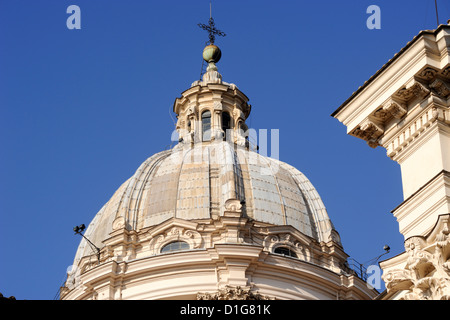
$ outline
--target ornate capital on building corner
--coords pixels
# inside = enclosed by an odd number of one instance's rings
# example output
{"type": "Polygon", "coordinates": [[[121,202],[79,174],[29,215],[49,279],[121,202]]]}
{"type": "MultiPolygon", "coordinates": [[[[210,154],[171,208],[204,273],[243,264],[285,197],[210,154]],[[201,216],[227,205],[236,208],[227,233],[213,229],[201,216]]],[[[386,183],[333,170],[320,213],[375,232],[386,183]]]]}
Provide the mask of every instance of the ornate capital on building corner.
{"type": "Polygon", "coordinates": [[[405,250],[408,257],[404,269],[393,269],[385,273],[382,277],[385,282],[388,291],[407,291],[402,297],[403,300],[450,300],[450,235],[450,214],[440,216],[434,230],[426,237],[419,236],[408,238],[405,242],[405,250]]]}

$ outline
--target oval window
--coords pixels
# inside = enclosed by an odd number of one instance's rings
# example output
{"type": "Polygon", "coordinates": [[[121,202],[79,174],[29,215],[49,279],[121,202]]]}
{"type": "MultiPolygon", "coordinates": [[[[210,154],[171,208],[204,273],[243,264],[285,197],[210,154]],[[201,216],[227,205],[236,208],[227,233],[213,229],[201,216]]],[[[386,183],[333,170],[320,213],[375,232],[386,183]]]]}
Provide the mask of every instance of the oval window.
{"type": "Polygon", "coordinates": [[[190,249],[190,248],[189,244],[183,241],[174,241],[176,242],[172,242],[166,245],[161,249],[161,253],[164,253],[178,251],[186,250],[190,249]]]}
{"type": "Polygon", "coordinates": [[[296,258],[297,258],[297,255],[293,251],[286,247],[277,247],[276,249],[275,247],[274,253],[281,254],[281,255],[290,256],[296,258]]]}

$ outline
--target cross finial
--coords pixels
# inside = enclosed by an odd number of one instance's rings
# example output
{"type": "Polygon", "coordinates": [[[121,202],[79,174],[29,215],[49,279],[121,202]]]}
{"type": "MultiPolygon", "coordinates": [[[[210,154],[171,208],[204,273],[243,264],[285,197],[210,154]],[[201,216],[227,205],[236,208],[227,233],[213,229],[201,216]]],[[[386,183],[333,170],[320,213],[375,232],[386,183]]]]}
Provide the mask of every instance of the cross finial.
{"type": "Polygon", "coordinates": [[[200,23],[197,25],[201,28],[209,33],[209,42],[210,44],[214,44],[215,38],[216,35],[221,36],[226,36],[226,34],[220,30],[215,27],[215,23],[213,17],[212,19],[211,10],[211,3],[210,6],[210,15],[209,24],[207,25],[200,23]]]}

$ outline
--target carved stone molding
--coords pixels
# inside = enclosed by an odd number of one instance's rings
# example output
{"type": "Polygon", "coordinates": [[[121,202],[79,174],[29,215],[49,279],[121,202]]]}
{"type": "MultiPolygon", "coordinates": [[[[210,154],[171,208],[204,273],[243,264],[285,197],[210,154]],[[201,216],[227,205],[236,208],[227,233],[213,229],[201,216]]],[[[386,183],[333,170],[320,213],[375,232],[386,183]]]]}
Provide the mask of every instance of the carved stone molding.
{"type": "Polygon", "coordinates": [[[204,74],[202,78],[203,84],[207,84],[211,83],[220,84],[222,83],[222,75],[216,70],[218,70],[214,63],[210,63],[207,68],[207,72],[204,74]]]}
{"type": "Polygon", "coordinates": [[[243,202],[237,199],[232,198],[225,201],[224,206],[224,211],[223,216],[218,217],[218,218],[215,222],[216,229],[214,233],[217,238],[218,243],[245,243],[250,240],[248,238],[249,230],[252,225],[246,217],[243,217],[243,212],[242,210],[243,202]]]}
{"type": "Polygon", "coordinates": [[[330,233],[328,239],[330,241],[332,241],[337,244],[342,246],[341,242],[341,238],[339,234],[336,230],[332,229],[330,233]]]}
{"type": "Polygon", "coordinates": [[[384,123],[393,117],[397,119],[401,119],[407,112],[407,107],[405,103],[399,102],[391,98],[389,98],[379,109],[375,111],[372,115],[374,117],[378,120],[384,123]]]}
{"type": "Polygon", "coordinates": [[[187,108],[186,113],[186,114],[188,118],[192,118],[192,116],[195,120],[196,117],[195,106],[191,106],[187,108]]]}
{"type": "Polygon", "coordinates": [[[275,298],[259,294],[259,291],[252,291],[250,287],[232,286],[227,286],[221,290],[220,288],[217,292],[209,293],[203,293],[199,292],[197,295],[197,300],[275,300],[275,298]]]}
{"type": "Polygon", "coordinates": [[[416,97],[422,98],[426,96],[426,95],[431,91],[424,86],[424,85],[419,82],[415,81],[412,85],[408,87],[404,87],[397,91],[394,95],[394,97],[401,100],[406,102],[416,97]]]}
{"type": "Polygon", "coordinates": [[[377,141],[380,136],[384,133],[384,128],[379,124],[378,124],[374,121],[367,119],[357,127],[351,134],[355,136],[368,142],[369,146],[374,147],[378,145],[377,141]]]}
{"type": "Polygon", "coordinates": [[[450,215],[441,215],[437,225],[432,233],[427,238],[419,236],[410,238],[405,241],[405,246],[406,254],[408,255],[404,269],[397,269],[391,270],[383,275],[383,279],[386,283],[387,290],[396,292],[406,290],[406,292],[401,299],[406,300],[450,300],[450,239],[449,235],[450,231],[450,215]]]}
{"type": "Polygon", "coordinates": [[[235,214],[240,215],[242,211],[242,204],[240,200],[236,199],[227,199],[225,203],[225,213],[231,213],[235,214]]]}
{"type": "Polygon", "coordinates": [[[278,247],[285,247],[289,249],[296,254],[297,258],[306,261],[311,261],[311,253],[308,247],[292,235],[288,233],[282,233],[280,234],[269,235],[264,238],[263,245],[265,251],[272,252],[278,247]]]}
{"type": "Polygon", "coordinates": [[[183,241],[189,244],[190,249],[196,249],[201,247],[203,240],[201,235],[197,231],[193,230],[186,229],[182,227],[176,226],[172,226],[154,237],[150,241],[149,246],[151,254],[158,254],[165,245],[177,241],[183,241]]]}
{"type": "Polygon", "coordinates": [[[217,101],[216,100],[213,104],[213,109],[216,111],[221,111],[223,110],[223,106],[221,102],[217,101]]]}
{"type": "Polygon", "coordinates": [[[450,66],[446,68],[441,71],[441,74],[445,77],[446,77],[450,78],[450,66]]]}
{"type": "Polygon", "coordinates": [[[399,119],[404,116],[407,112],[407,108],[405,104],[403,103],[396,102],[395,100],[391,99],[390,99],[384,104],[383,109],[384,110],[394,117],[394,118],[399,119]]]}
{"type": "Polygon", "coordinates": [[[430,87],[435,90],[438,95],[443,97],[446,98],[450,95],[450,87],[447,83],[440,79],[436,79],[433,83],[430,84],[430,87]]]}
{"type": "Polygon", "coordinates": [[[438,72],[436,69],[430,67],[426,67],[426,68],[419,72],[416,76],[421,78],[427,81],[429,81],[433,80],[438,72]]]}
{"type": "Polygon", "coordinates": [[[112,226],[112,230],[114,231],[125,228],[126,224],[125,218],[122,216],[118,216],[113,222],[112,226]]]}

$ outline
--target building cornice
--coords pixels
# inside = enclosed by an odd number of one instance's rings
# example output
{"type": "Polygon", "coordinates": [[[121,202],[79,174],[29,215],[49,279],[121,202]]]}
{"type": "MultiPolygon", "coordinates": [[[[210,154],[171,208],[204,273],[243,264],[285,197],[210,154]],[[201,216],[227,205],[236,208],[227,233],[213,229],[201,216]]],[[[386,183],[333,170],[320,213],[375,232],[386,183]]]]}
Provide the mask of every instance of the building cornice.
{"type": "Polygon", "coordinates": [[[332,117],[336,117],[340,111],[346,107],[351,101],[363,91],[377,78],[388,68],[395,62],[409,49],[413,46],[421,39],[427,35],[431,35],[435,36],[442,30],[450,31],[450,26],[441,24],[437,29],[433,30],[422,30],[398,52],[373,75],[361,86],[331,114],[332,117]]]}

